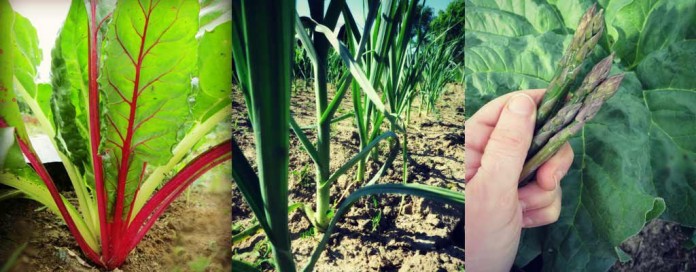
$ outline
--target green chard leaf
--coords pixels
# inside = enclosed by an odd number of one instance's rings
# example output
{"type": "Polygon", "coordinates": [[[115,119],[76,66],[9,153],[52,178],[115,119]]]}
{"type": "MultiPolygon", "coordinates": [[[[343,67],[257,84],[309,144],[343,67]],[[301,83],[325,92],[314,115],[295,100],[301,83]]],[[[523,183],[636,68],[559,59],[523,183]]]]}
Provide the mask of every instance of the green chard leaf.
{"type": "Polygon", "coordinates": [[[198,36],[202,35],[204,31],[210,31],[214,29],[218,26],[227,22],[231,21],[231,5],[229,1],[219,0],[212,0],[208,1],[202,1],[201,3],[199,23],[200,24],[198,36]]]}
{"type": "MultiPolygon", "coordinates": [[[[14,37],[0,40],[0,127],[15,127],[15,133],[23,140],[28,141],[28,138],[19,108],[13,84],[14,76],[14,56],[15,52],[14,41],[14,37]]],[[[0,3],[0,33],[13,33],[13,27],[15,19],[15,14],[8,1],[2,0],[0,3]]]]}
{"type": "Polygon", "coordinates": [[[231,36],[231,12],[217,13],[217,9],[231,11],[230,7],[222,1],[215,0],[202,3],[199,20],[201,24],[196,35],[198,42],[196,66],[193,73],[197,75],[191,82],[191,90],[187,93],[189,118],[183,121],[177,132],[176,145],[167,163],[154,169],[144,181],[135,201],[134,211],[139,211],[145,201],[165,180],[165,174],[182,166],[195,154],[205,148],[212,142],[210,138],[203,137],[214,132],[215,137],[230,138],[230,130],[218,128],[224,127],[225,121],[231,113],[231,86],[232,70],[230,61],[232,51],[231,36]],[[217,15],[210,17],[211,12],[217,15]],[[209,22],[203,26],[204,21],[209,22]]]}
{"type": "Polygon", "coordinates": [[[127,208],[137,185],[147,178],[147,168],[165,164],[172,155],[171,149],[176,145],[178,126],[189,117],[188,95],[191,91],[191,81],[197,58],[197,45],[195,37],[198,27],[198,19],[199,7],[197,1],[180,1],[120,1],[116,6],[106,39],[103,68],[101,72],[100,81],[105,102],[102,121],[106,127],[105,140],[103,149],[106,174],[106,185],[112,209],[117,195],[125,195],[126,202],[122,208],[127,208]],[[119,188],[118,184],[122,184],[126,187],[119,188]]]}
{"type": "Polygon", "coordinates": [[[192,106],[194,119],[201,121],[206,119],[224,107],[228,107],[231,102],[230,94],[232,86],[231,54],[231,19],[229,16],[226,22],[217,26],[213,30],[204,32],[200,39],[198,54],[198,87],[195,94],[195,101],[192,106]]]}
{"type": "Polygon", "coordinates": [[[53,90],[51,97],[51,105],[56,134],[55,141],[59,151],[66,155],[67,159],[83,173],[91,171],[90,161],[88,113],[87,106],[89,96],[88,80],[89,76],[88,69],[89,42],[88,37],[88,17],[85,3],[80,0],[73,0],[69,12],[52,51],[51,70],[51,82],[53,90]]]}
{"type": "Polygon", "coordinates": [[[37,67],[41,61],[42,55],[38,43],[38,38],[36,30],[31,24],[29,20],[15,12],[15,20],[13,28],[13,33],[15,45],[14,62],[14,76],[30,97],[37,97],[37,89],[35,81],[37,74],[37,67]]]}

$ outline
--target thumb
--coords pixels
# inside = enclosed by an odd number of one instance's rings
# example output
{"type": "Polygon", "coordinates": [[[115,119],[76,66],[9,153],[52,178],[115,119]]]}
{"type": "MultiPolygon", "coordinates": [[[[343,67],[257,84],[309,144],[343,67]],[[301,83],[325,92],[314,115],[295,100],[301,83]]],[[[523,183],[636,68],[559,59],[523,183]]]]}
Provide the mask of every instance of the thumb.
{"type": "Polygon", "coordinates": [[[483,153],[480,166],[471,183],[486,183],[476,185],[487,187],[484,191],[495,199],[505,196],[509,196],[511,190],[516,190],[521,171],[532,139],[535,125],[536,104],[531,97],[522,92],[513,96],[508,100],[501,113],[497,123],[490,136],[483,153]]]}

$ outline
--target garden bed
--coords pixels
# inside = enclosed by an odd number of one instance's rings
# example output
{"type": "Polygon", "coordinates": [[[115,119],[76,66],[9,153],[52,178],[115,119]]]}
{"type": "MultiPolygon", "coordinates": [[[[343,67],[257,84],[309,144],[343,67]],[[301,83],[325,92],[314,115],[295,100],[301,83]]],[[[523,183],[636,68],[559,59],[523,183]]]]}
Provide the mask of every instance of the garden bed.
{"type": "MultiPolygon", "coordinates": [[[[337,267],[347,271],[461,271],[464,264],[463,241],[453,241],[450,236],[456,224],[463,219],[463,209],[415,197],[404,197],[393,195],[382,195],[376,198],[368,197],[361,200],[340,220],[327,248],[323,253],[316,266],[314,271],[335,271],[337,267]]],[[[439,113],[418,115],[419,99],[415,100],[412,109],[411,122],[408,128],[409,168],[409,182],[439,186],[464,193],[464,134],[463,87],[449,84],[438,105],[439,113]]],[[[291,133],[290,154],[290,202],[314,203],[314,165],[296,137],[291,133]]],[[[314,230],[303,213],[298,211],[289,214],[290,228],[293,253],[298,266],[303,266],[321,238],[314,230]]],[[[349,118],[332,125],[331,169],[335,169],[359,151],[359,140],[353,119],[349,118]]],[[[248,159],[253,162],[255,157],[253,136],[241,92],[235,91],[233,95],[233,136],[240,145],[248,159]]],[[[291,110],[300,126],[315,124],[314,93],[301,82],[297,83],[291,101],[291,110]]],[[[263,248],[264,234],[260,233],[232,246],[235,257],[251,263],[261,263],[266,258],[267,250],[263,248]]],[[[252,224],[253,215],[239,191],[233,189],[233,228],[244,228],[252,224]]],[[[353,192],[358,185],[352,184],[355,176],[355,168],[337,180],[331,191],[331,203],[336,203],[346,191],[353,192]]],[[[400,153],[393,165],[377,183],[401,183],[403,158],[400,153]]],[[[347,94],[336,116],[348,113],[351,109],[351,96],[347,94]]],[[[367,180],[382,164],[368,161],[367,180]]],[[[379,157],[382,161],[388,151],[386,145],[382,145],[379,157]]],[[[313,141],[317,138],[313,131],[307,130],[308,137],[313,141]]],[[[261,268],[271,270],[271,265],[262,263],[261,268]]],[[[334,90],[330,87],[329,96],[333,96],[334,90]]]]}
{"type": "MultiPolygon", "coordinates": [[[[212,192],[200,186],[193,186],[188,200],[185,193],[173,203],[148,233],[143,240],[130,255],[120,270],[125,271],[230,271],[229,233],[230,219],[230,201],[228,189],[212,192]]],[[[40,204],[32,200],[14,199],[2,203],[3,207],[0,211],[0,260],[7,260],[15,249],[27,242],[27,246],[19,258],[13,271],[101,271],[86,260],[64,222],[57,216],[46,209],[42,209],[40,204]]],[[[68,197],[72,193],[64,192],[68,197]]]]}

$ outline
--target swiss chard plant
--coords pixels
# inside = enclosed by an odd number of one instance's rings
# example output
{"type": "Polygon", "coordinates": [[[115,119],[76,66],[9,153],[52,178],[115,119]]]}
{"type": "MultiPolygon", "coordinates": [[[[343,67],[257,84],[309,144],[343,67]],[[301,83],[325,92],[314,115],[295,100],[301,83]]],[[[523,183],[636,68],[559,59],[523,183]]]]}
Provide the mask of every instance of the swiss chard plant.
{"type": "Polygon", "coordinates": [[[489,100],[515,90],[547,87],[583,13],[594,4],[604,9],[604,33],[592,54],[596,58],[613,53],[614,59],[610,74],[624,74],[623,82],[617,92],[604,106],[570,141],[575,153],[574,163],[564,180],[561,216],[556,224],[524,231],[516,264],[522,266],[541,255],[544,271],[606,271],[618,260],[630,257],[618,247],[627,238],[638,233],[649,220],[660,218],[692,227],[696,226],[696,190],[692,184],[696,179],[696,103],[696,71],[692,68],[696,60],[696,1],[582,0],[560,1],[496,1],[466,0],[464,81],[466,92],[466,115],[470,116],[489,100]]]}
{"type": "Polygon", "coordinates": [[[73,0],[68,14],[51,54],[51,84],[36,84],[36,67],[41,60],[36,31],[27,19],[12,10],[7,0],[0,2],[2,33],[12,33],[0,45],[0,183],[22,191],[25,195],[45,205],[63,219],[86,257],[98,266],[113,270],[120,266],[170,204],[195,180],[207,171],[231,158],[231,141],[227,139],[196,155],[190,151],[205,141],[205,136],[230,115],[231,65],[231,12],[229,4],[221,1],[178,0],[173,1],[153,0],[89,1],[73,0]],[[49,135],[69,176],[76,198],[74,203],[62,196],[31,145],[18,103],[37,119],[42,132],[49,135]],[[28,159],[31,167],[25,165],[24,156],[28,159]]]}

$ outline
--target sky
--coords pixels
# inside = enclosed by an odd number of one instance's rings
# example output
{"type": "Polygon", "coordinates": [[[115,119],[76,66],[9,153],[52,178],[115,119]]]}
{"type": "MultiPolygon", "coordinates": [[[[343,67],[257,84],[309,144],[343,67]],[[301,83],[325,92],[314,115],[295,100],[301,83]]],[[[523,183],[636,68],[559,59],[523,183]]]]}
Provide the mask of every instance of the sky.
{"type": "Polygon", "coordinates": [[[50,53],[53,46],[59,30],[63,23],[68,12],[70,4],[70,0],[10,0],[10,3],[15,11],[30,20],[33,26],[37,29],[37,33],[39,37],[39,45],[43,54],[43,60],[40,65],[38,71],[39,75],[38,82],[49,82],[50,66],[50,53]]]}
{"type": "MultiPolygon", "coordinates": [[[[426,5],[432,7],[436,16],[439,10],[445,10],[447,6],[453,0],[426,0],[426,5]]],[[[363,1],[357,0],[346,0],[346,1],[351,9],[351,11],[361,11],[358,13],[363,13],[363,1]]],[[[299,12],[301,16],[309,14],[308,7],[308,1],[304,0],[298,0],[296,3],[299,12]]],[[[423,0],[419,0],[419,4],[420,2],[423,0]]]]}
{"type": "MultiPolygon", "coordinates": [[[[69,9],[70,4],[70,0],[10,0],[13,9],[22,15],[28,18],[36,29],[39,37],[39,44],[43,53],[43,60],[40,65],[38,71],[38,82],[48,82],[50,71],[50,53],[53,46],[59,30],[63,23],[69,9]]],[[[363,9],[362,1],[358,0],[346,0],[354,15],[359,26],[362,26],[364,21],[363,13],[367,13],[363,9]]],[[[452,0],[426,0],[426,5],[431,6],[436,16],[439,10],[444,10],[452,0]]],[[[301,16],[309,14],[307,0],[297,0],[297,9],[301,16]]],[[[342,26],[342,18],[338,23],[342,26]]]]}

